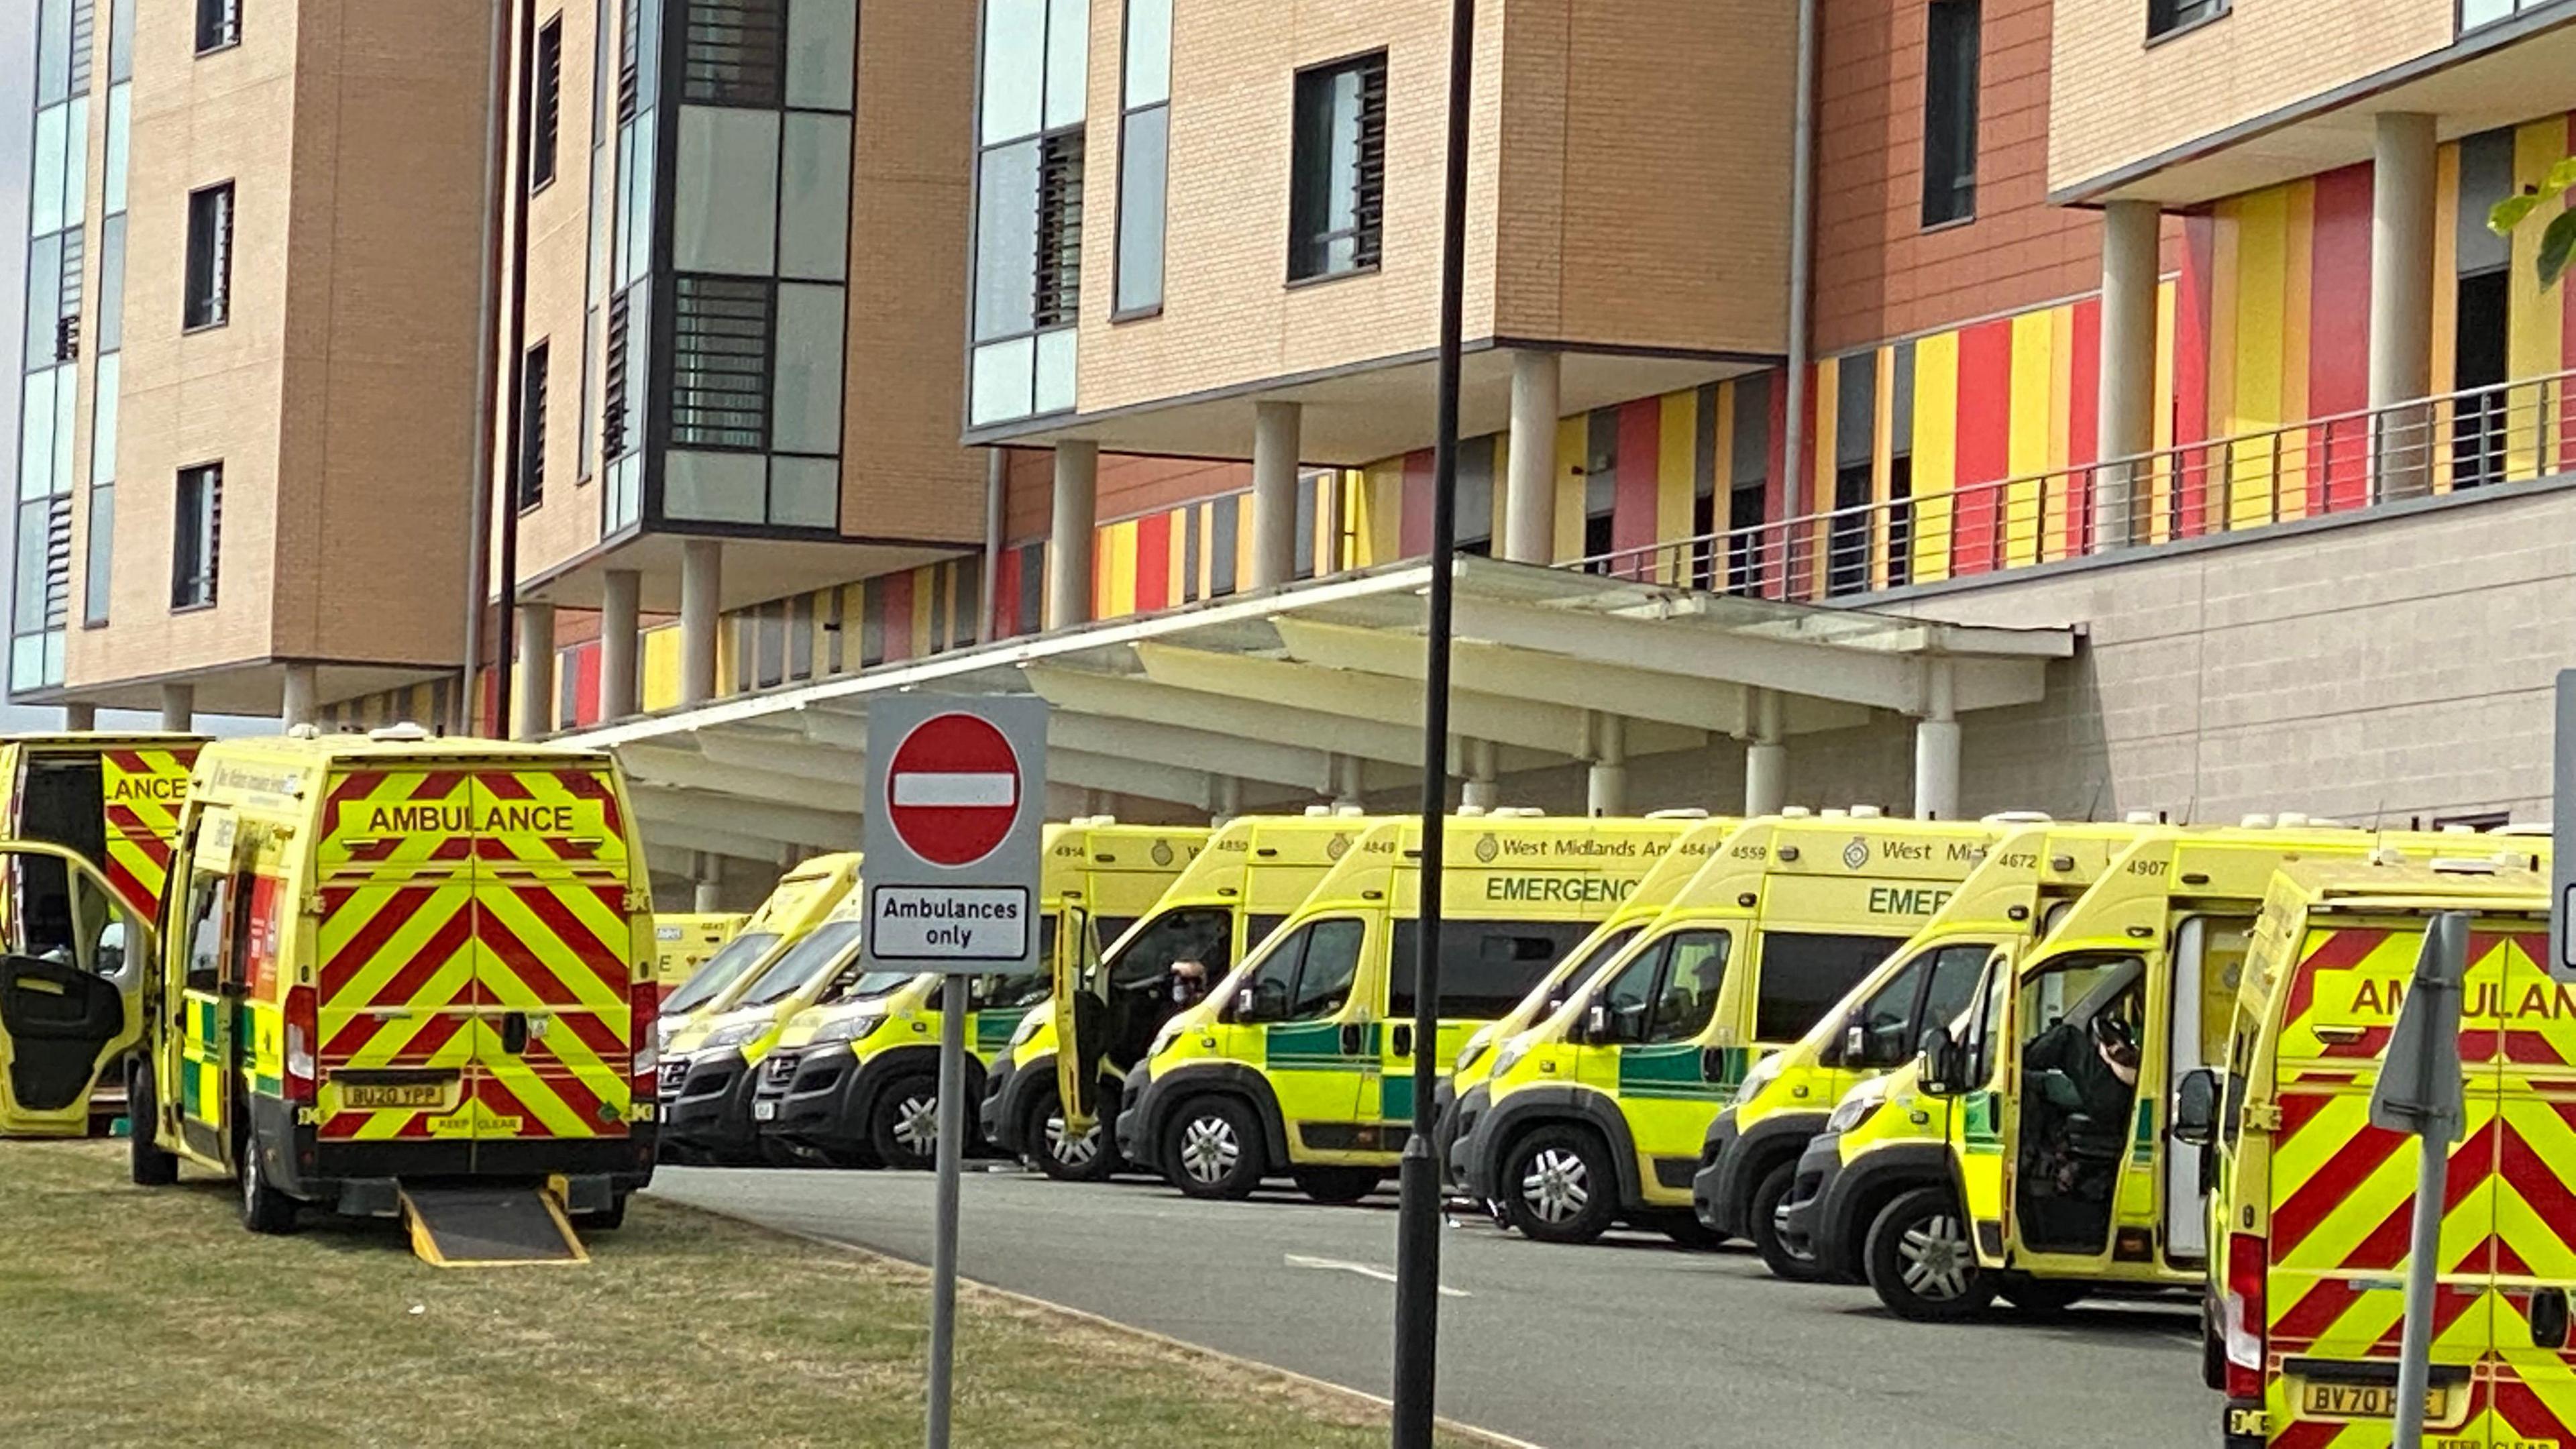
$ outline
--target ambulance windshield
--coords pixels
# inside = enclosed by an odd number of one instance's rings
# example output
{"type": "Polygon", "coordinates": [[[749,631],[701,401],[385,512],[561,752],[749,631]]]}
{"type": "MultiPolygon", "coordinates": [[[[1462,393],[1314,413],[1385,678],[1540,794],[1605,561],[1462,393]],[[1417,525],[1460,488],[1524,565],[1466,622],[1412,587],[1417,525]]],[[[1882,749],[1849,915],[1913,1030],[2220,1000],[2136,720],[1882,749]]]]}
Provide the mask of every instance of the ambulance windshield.
{"type": "Polygon", "coordinates": [[[662,1015],[675,1016],[689,1012],[715,998],[770,951],[780,938],[776,932],[748,932],[737,936],[699,968],[661,1008],[662,1015]]]}
{"type": "Polygon", "coordinates": [[[828,921],[797,942],[770,967],[742,998],[739,1005],[752,1007],[771,1006],[785,1000],[820,978],[856,949],[864,923],[857,920],[828,921]]]}

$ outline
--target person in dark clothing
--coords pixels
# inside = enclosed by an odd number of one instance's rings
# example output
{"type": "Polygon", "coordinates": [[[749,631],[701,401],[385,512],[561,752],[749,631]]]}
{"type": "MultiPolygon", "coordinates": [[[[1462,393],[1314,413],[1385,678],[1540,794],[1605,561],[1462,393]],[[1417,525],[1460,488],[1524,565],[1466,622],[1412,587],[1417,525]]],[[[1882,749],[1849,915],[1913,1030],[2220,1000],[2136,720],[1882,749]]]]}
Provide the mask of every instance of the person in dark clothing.
{"type": "Polygon", "coordinates": [[[2099,1252],[2108,1239],[2119,1172],[2127,1147],[2139,1065],[2136,1023],[2143,1006],[2142,991],[2134,985],[2083,1019],[2071,1016],[2036,1037],[2024,1052],[2020,1200],[2025,1242],[2044,1251],[2099,1252]]]}

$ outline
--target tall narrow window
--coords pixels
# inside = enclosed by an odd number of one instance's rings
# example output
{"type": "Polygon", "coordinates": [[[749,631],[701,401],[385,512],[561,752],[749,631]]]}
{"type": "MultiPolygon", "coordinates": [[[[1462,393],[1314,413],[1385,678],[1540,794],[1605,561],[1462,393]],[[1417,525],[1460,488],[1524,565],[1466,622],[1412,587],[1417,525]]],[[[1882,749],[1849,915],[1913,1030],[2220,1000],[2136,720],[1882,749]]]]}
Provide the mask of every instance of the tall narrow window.
{"type": "Polygon", "coordinates": [[[1923,224],[1928,227],[1974,216],[1977,151],[1980,30],[1979,0],[1934,0],[1928,5],[1923,148],[1923,224]]]}
{"type": "Polygon", "coordinates": [[[672,441],[682,447],[758,451],[767,448],[767,387],[771,367],[774,327],[772,283],[757,280],[681,275],[675,279],[675,335],[668,418],[672,441]]]}
{"type": "Polygon", "coordinates": [[[545,473],[550,361],[550,343],[542,340],[526,354],[522,384],[522,449],[518,505],[522,511],[536,508],[543,500],[545,473]]]}
{"type": "MultiPolygon", "coordinates": [[[[2148,0],[2148,38],[2152,40],[2225,13],[2230,9],[2229,0],[2148,0]]],[[[2473,6],[2477,0],[2468,0],[2473,6]]]]}
{"type": "Polygon", "coordinates": [[[230,268],[233,239],[234,184],[229,181],[192,193],[189,199],[183,326],[191,329],[220,325],[228,321],[230,268]]]}
{"type": "Polygon", "coordinates": [[[1383,210],[1386,142],[1387,60],[1382,52],[1301,72],[1296,76],[1291,167],[1289,279],[1295,281],[1338,275],[1374,267],[1379,261],[1383,210]]]}
{"type": "Polygon", "coordinates": [[[974,248],[970,318],[969,426],[977,426],[1070,410],[1074,407],[1083,210],[1084,135],[1090,0],[983,0],[974,248]]]}
{"type": "Polygon", "coordinates": [[[202,54],[236,45],[241,41],[241,0],[196,0],[195,51],[202,54]]]}
{"type": "Polygon", "coordinates": [[[1115,314],[1138,315],[1160,310],[1163,298],[1165,227],[1168,160],[1172,0],[1127,0],[1116,253],[1115,314]]]}
{"type": "Polygon", "coordinates": [[[531,191],[544,188],[555,180],[561,105],[562,22],[559,16],[547,22],[538,33],[535,60],[534,122],[529,157],[529,184],[531,191]]]}
{"type": "Polygon", "coordinates": [[[1078,131],[1045,138],[1040,147],[1037,271],[1035,281],[1035,323],[1042,329],[1074,323],[1079,312],[1082,245],[1084,138],[1078,131]]]}
{"type": "Polygon", "coordinates": [[[776,107],[780,102],[785,67],[785,0],[687,0],[683,55],[683,100],[729,106],[776,107]]]}
{"type": "Polygon", "coordinates": [[[171,604],[173,610],[212,606],[217,600],[221,514],[222,465],[218,462],[184,469],[178,475],[174,515],[173,562],[171,604]]]}

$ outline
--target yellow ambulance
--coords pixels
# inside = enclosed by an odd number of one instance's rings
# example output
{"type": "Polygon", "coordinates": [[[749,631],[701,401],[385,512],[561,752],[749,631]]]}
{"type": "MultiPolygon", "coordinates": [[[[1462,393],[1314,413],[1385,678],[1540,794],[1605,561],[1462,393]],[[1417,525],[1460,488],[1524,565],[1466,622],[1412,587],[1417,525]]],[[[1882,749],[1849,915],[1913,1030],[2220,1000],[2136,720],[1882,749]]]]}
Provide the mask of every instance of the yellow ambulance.
{"type": "Polygon", "coordinates": [[[662,1003],[660,1094],[665,1101],[674,1099],[688,1083],[689,1054],[702,1044],[708,1019],[725,1010],[799,940],[820,924],[859,881],[860,857],[856,851],[818,855],[791,868],[736,935],[662,1003]]]}
{"type": "Polygon", "coordinates": [[[1944,906],[2002,833],[1996,824],[1889,819],[1864,811],[1833,817],[1759,818],[1731,834],[1660,918],[1555,1014],[1499,1051],[1482,1104],[1463,1104],[1454,1166],[1471,1196],[1501,1205],[1503,1221],[1528,1236],[1554,1242],[1589,1242],[1620,1219],[1664,1230],[1687,1244],[1709,1240],[1692,1209],[1692,1181],[1710,1124],[1756,1062],[1806,1034],[1835,1004],[1944,906]]]}
{"type": "Polygon", "coordinates": [[[147,920],[157,911],[191,767],[205,739],[190,734],[74,732],[0,737],[0,775],[9,785],[6,839],[42,841],[64,846],[97,865],[120,897],[147,920]]]}
{"type": "Polygon", "coordinates": [[[2204,1359],[2211,1386],[2226,1392],[2222,1441],[2230,1449],[2389,1443],[2419,1149],[2409,1138],[2371,1125],[2369,1103],[2431,917],[2452,910],[2472,917],[2460,1027],[2465,1121],[2450,1154],[2423,1443],[2445,1449],[2576,1444],[2576,1357],[2571,1357],[2569,1297],[2576,1271],[2576,987],[2549,976],[2549,881],[2539,873],[2467,860],[2292,865],[2276,875],[2254,931],[2223,1057],[2179,1076],[2171,1125],[2174,1140],[2213,1161],[2204,1359]]]}
{"type": "MultiPolygon", "coordinates": [[[[929,1168],[937,1143],[937,1050],[942,1022],[940,975],[907,971],[860,974],[855,931],[835,961],[816,968],[836,984],[823,993],[802,992],[782,998],[780,1012],[738,1021],[708,1039],[740,1052],[755,1085],[745,1104],[746,1124],[771,1162],[929,1168]]],[[[973,1098],[982,1097],[987,1071],[1049,999],[1059,962],[1082,951],[1101,922],[1124,929],[1185,874],[1209,838],[1205,827],[1125,825],[1104,817],[1045,827],[1042,849],[1040,949],[1034,971],[970,978],[967,1083],[973,1098]]],[[[745,998],[739,1017],[750,1018],[760,999],[783,989],[766,981],[745,998]]]]}
{"type": "Polygon", "coordinates": [[[554,1207],[611,1226],[654,1168],[652,913],[639,829],[608,754],[503,742],[428,739],[414,726],[363,737],[306,735],[212,742],[197,758],[166,902],[159,965],[146,987],[147,1041],[131,1080],[133,1177],[141,1184],[170,1183],[183,1160],[237,1177],[243,1223],[255,1232],[290,1231],[303,1205],[361,1215],[393,1215],[434,1184],[476,1183],[545,1192],[554,1207]]]}
{"type": "Polygon", "coordinates": [[[2161,1130],[2170,1082],[2223,1060],[2237,986],[2257,913],[2277,868],[2296,862],[2359,860],[2378,850],[2412,860],[2505,849],[2525,861],[2545,858],[2547,841],[2299,826],[2153,832],[2119,855],[2034,952],[1990,960],[1969,1009],[1944,1030],[1926,1033],[1924,1054],[1912,1067],[1857,1089],[1859,1103],[1801,1164],[1823,1175],[1807,1226],[1810,1246],[1829,1277],[1869,1284],[1892,1313],[1924,1322],[1973,1316],[1999,1295],[2026,1312],[2050,1313],[2103,1286],[2179,1288],[2199,1283],[2207,1253],[2202,1151],[2169,1141],[2161,1130]]]}
{"type": "Polygon", "coordinates": [[[91,860],[64,846],[38,841],[0,841],[0,896],[12,907],[0,921],[0,1136],[80,1136],[92,1130],[94,1113],[110,1110],[96,1084],[112,1084],[115,1101],[123,1101],[123,1060],[141,1034],[143,981],[155,967],[153,928],[91,860]]]}
{"type": "Polygon", "coordinates": [[[1287,1175],[1318,1201],[1352,1201],[1373,1190],[1396,1161],[1413,1122],[1413,1054],[1426,1049],[1445,1067],[1476,1028],[1506,1013],[1629,897],[1683,831],[1679,820],[1557,818],[1501,811],[1448,822],[1439,1040],[1415,1042],[1411,985],[1420,891],[1420,823],[1394,820],[1369,830],[1290,918],[1204,1002],[1166,1023],[1123,1088],[1116,1134],[1121,1152],[1191,1196],[1241,1198],[1272,1174],[1287,1175]]]}
{"type": "Polygon", "coordinates": [[[746,913],[689,913],[658,913],[655,919],[656,979],[665,992],[676,992],[694,972],[740,933],[749,918],[746,913]]]}
{"type": "Polygon", "coordinates": [[[1965,1006],[1988,959],[1998,950],[2018,951],[2039,938],[2097,878],[2116,852],[2138,839],[2147,824],[2021,824],[2002,837],[1923,930],[1874,970],[1797,1042],[1755,1064],[1709,1130],[1693,1185],[1693,1210],[1712,1233],[1749,1241],[1776,1277],[1807,1282],[1817,1274],[1802,1237],[1782,1232],[1783,1218],[1797,1207],[1798,1160],[1850,1088],[1911,1061],[1925,1026],[1945,1024],[1965,1006]]]}
{"type": "Polygon", "coordinates": [[[669,1037],[662,1064],[661,1124],[664,1155],[671,1160],[744,1165],[765,1159],[752,1106],[760,1063],[790,1018],[828,995],[861,989],[859,959],[866,903],[864,882],[853,878],[818,921],[782,944],[764,968],[748,973],[669,1037]]]}

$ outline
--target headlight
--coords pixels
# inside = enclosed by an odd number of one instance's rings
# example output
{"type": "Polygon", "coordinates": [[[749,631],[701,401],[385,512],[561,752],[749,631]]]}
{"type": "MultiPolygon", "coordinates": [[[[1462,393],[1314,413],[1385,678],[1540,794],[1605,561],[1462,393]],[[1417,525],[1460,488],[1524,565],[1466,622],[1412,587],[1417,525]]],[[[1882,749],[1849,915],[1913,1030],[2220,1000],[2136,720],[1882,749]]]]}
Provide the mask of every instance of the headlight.
{"type": "Polygon", "coordinates": [[[1488,1025],[1474,1033],[1463,1046],[1456,1059],[1453,1070],[1459,1074],[1470,1069],[1491,1047],[1494,1028],[1488,1025]]]}
{"type": "Polygon", "coordinates": [[[1829,1133],[1840,1134],[1856,1130],[1863,1125],[1885,1104],[1885,1090],[1874,1082],[1853,1091],[1838,1105],[1829,1117],[1826,1129],[1829,1133]]]}
{"type": "Polygon", "coordinates": [[[1022,1018],[1009,1040],[1010,1046],[1014,1048],[1024,1045],[1035,1036],[1045,1021],[1045,1014],[1041,1011],[1031,1011],[1022,1018]]]}
{"type": "Polygon", "coordinates": [[[818,1030],[811,1039],[814,1043],[845,1043],[862,1039],[871,1034],[883,1024],[885,1017],[881,1014],[863,1014],[838,1019],[828,1023],[818,1030]]]}
{"type": "Polygon", "coordinates": [[[1154,1059],[1158,1057],[1174,1043],[1181,1031],[1180,1024],[1176,1021],[1164,1026],[1153,1039],[1146,1056],[1146,1061],[1150,1063],[1154,1059]]]}
{"type": "Polygon", "coordinates": [[[1502,1048],[1496,1059],[1491,1076],[1497,1079],[1506,1076],[1528,1055],[1529,1045],[1524,1039],[1516,1038],[1502,1048]]]}
{"type": "Polygon", "coordinates": [[[1750,1101],[1780,1075],[1786,1064],[1784,1055],[1775,1054],[1764,1058],[1753,1066],[1738,1086],[1731,1105],[1740,1106],[1750,1101]]]}
{"type": "Polygon", "coordinates": [[[771,1022],[761,1021],[728,1026],[713,1031],[702,1044],[702,1050],[719,1050],[743,1046],[763,1035],[770,1029],[771,1022]]]}

